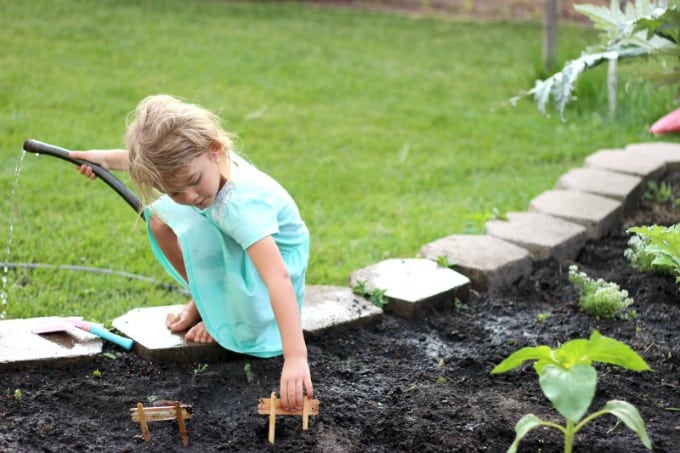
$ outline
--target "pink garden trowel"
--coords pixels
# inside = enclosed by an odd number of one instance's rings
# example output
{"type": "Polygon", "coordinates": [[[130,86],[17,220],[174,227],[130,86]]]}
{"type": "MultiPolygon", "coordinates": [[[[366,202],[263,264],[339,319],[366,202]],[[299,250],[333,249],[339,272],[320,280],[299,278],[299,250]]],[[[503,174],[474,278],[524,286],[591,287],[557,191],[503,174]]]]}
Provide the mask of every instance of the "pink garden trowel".
{"type": "Polygon", "coordinates": [[[39,334],[67,331],[75,327],[95,335],[99,337],[114,343],[126,350],[131,350],[134,343],[132,339],[126,338],[113,333],[99,326],[82,320],[82,317],[69,317],[65,318],[59,317],[49,318],[49,319],[32,329],[32,333],[39,334]]]}

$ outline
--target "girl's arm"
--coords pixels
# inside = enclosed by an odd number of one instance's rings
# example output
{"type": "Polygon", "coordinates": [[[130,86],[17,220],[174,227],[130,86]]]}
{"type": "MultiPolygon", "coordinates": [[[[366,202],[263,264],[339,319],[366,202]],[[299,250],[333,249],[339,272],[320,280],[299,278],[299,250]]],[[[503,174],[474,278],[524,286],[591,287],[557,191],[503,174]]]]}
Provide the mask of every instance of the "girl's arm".
{"type": "MultiPolygon", "coordinates": [[[[129,167],[128,151],[123,149],[113,149],[111,150],[70,151],[70,157],[75,159],[86,160],[99,165],[107,170],[127,171],[129,167]]],[[[92,179],[96,177],[90,166],[82,165],[78,167],[80,173],[92,179]]]]}
{"type": "Polygon", "coordinates": [[[303,401],[303,386],[306,390],[307,396],[310,400],[313,396],[312,381],[307,359],[307,350],[304,338],[299,311],[293,286],[285,264],[278,248],[272,237],[267,236],[249,247],[247,251],[256,268],[268,289],[273,310],[282,338],[284,362],[280,383],[280,394],[283,407],[287,409],[302,409],[303,401]]]}

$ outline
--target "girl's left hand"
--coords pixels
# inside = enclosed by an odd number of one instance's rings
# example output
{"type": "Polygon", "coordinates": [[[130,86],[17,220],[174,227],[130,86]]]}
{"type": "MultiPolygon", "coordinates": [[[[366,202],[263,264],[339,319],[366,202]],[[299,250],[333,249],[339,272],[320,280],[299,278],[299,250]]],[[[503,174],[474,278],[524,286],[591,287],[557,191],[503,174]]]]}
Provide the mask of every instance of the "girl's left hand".
{"type": "Polygon", "coordinates": [[[281,375],[280,388],[280,396],[283,408],[287,410],[301,410],[303,407],[303,399],[304,397],[303,388],[306,392],[306,398],[313,399],[313,389],[309,367],[306,358],[289,358],[284,360],[284,363],[281,375]]]}

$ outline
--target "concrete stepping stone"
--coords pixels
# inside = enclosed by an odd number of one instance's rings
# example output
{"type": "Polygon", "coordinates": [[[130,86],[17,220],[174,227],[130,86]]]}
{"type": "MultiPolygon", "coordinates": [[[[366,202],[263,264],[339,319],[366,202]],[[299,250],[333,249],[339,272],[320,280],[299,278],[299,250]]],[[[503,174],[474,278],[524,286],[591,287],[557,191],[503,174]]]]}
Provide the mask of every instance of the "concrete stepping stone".
{"type": "Polygon", "coordinates": [[[529,211],[541,213],[561,218],[574,223],[580,224],[586,227],[588,239],[596,239],[602,237],[620,224],[622,213],[622,202],[608,198],[575,190],[550,190],[539,195],[530,202],[529,211]]]}
{"type": "Polygon", "coordinates": [[[350,287],[318,285],[310,285],[305,288],[305,295],[303,305],[303,314],[304,332],[315,335],[336,327],[363,324],[379,320],[382,316],[383,310],[361,296],[354,294],[350,287]]]}
{"type": "Polygon", "coordinates": [[[389,301],[384,310],[406,318],[411,318],[427,308],[454,308],[454,298],[465,300],[469,297],[470,280],[465,276],[448,268],[439,266],[437,262],[427,259],[403,259],[393,258],[369,266],[351,273],[349,281],[352,288],[362,286],[368,292],[377,291],[384,291],[384,296],[389,301]]]}
{"type": "Polygon", "coordinates": [[[528,213],[511,212],[507,214],[508,221],[494,220],[487,222],[485,226],[487,234],[520,246],[528,250],[533,260],[539,261],[554,257],[560,260],[570,260],[575,258],[587,240],[587,231],[584,226],[548,215],[534,212],[528,213]]]}
{"type": "Polygon", "coordinates": [[[627,145],[625,149],[626,153],[634,154],[638,154],[647,158],[665,162],[668,171],[673,171],[680,170],[680,144],[676,143],[662,142],[651,142],[649,143],[640,143],[627,145]]]}
{"type": "Polygon", "coordinates": [[[74,327],[64,332],[57,332],[45,334],[33,334],[32,330],[47,323],[53,323],[54,317],[39,317],[35,318],[4,320],[0,322],[0,370],[44,365],[49,366],[86,363],[93,356],[102,353],[103,340],[94,335],[74,327]]]}
{"type": "Polygon", "coordinates": [[[445,256],[452,267],[469,278],[474,289],[480,291],[488,291],[500,290],[507,287],[517,280],[530,274],[532,266],[532,262],[529,252],[524,248],[498,238],[488,235],[451,235],[426,244],[420,250],[418,255],[435,261],[441,256],[445,256]]]}
{"type": "Polygon", "coordinates": [[[658,179],[666,170],[666,163],[662,160],[658,160],[642,154],[627,152],[624,150],[612,150],[605,149],[596,152],[585,159],[585,166],[592,167],[639,176],[645,181],[652,179],[658,179]]]}
{"type": "Polygon", "coordinates": [[[555,186],[556,189],[570,189],[577,190],[619,200],[623,203],[623,207],[624,213],[629,213],[637,206],[644,191],[643,179],[638,176],[610,171],[592,167],[581,168],[573,169],[560,177],[555,186]]]}
{"type": "Polygon", "coordinates": [[[175,305],[137,308],[115,319],[112,324],[119,331],[135,341],[134,350],[143,359],[155,362],[189,363],[196,362],[207,362],[223,360],[234,357],[235,353],[229,351],[214,343],[210,344],[193,342],[185,340],[184,333],[173,333],[165,326],[165,320],[168,314],[180,310],[184,305],[175,305]]]}

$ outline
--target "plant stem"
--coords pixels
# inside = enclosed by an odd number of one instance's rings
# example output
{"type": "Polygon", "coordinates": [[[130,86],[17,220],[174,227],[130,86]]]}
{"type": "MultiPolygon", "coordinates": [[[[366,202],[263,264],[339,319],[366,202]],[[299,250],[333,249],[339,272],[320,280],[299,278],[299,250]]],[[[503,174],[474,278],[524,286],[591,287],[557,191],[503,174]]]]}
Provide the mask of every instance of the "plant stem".
{"type": "Polygon", "coordinates": [[[565,432],[565,436],[564,453],[572,453],[574,434],[575,436],[574,424],[571,420],[567,420],[566,428],[565,432]]]}

